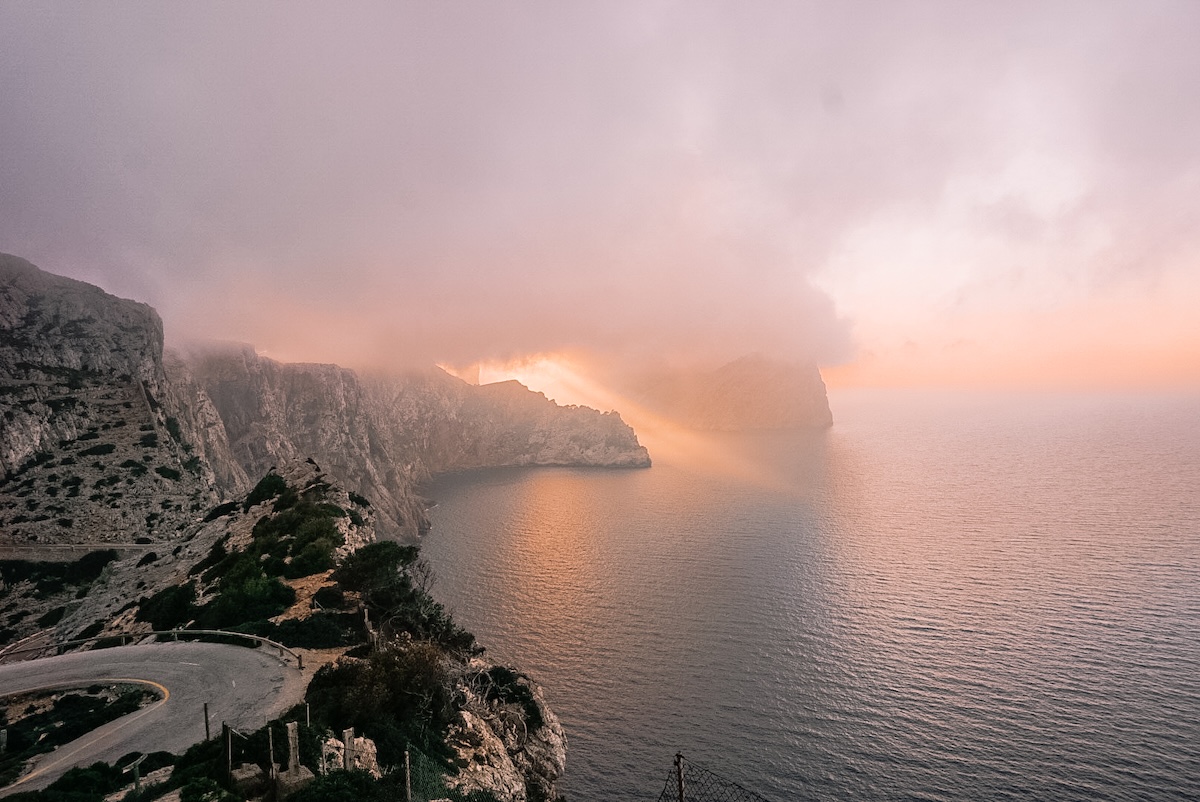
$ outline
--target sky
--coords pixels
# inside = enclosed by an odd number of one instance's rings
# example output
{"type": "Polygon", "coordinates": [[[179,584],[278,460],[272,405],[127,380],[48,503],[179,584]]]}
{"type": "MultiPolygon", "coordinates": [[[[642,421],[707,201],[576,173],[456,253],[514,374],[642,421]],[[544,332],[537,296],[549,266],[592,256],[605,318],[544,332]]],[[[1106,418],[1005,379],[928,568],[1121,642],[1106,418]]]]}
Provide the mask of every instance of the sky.
{"type": "Polygon", "coordinates": [[[254,3],[65,3],[6,1],[0,8],[0,250],[157,307],[171,340],[210,338],[244,341],[277,358],[383,368],[434,361],[454,365],[595,356],[624,364],[714,364],[749,353],[817,362],[831,386],[1195,387],[1200,374],[1200,2],[956,2],[254,3]]]}

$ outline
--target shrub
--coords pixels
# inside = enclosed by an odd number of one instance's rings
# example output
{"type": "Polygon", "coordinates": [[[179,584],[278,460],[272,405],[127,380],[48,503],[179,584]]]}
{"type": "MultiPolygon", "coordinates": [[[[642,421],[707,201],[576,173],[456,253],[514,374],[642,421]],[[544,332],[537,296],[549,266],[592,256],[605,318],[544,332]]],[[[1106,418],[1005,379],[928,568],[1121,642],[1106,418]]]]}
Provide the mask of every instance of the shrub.
{"type": "Polygon", "coordinates": [[[111,454],[116,448],[115,444],[107,443],[104,443],[85,449],[79,452],[79,456],[95,456],[111,454]]]}
{"type": "Polygon", "coordinates": [[[291,647],[310,648],[317,649],[338,647],[361,641],[356,632],[360,619],[356,614],[316,613],[304,619],[287,619],[275,626],[272,634],[264,635],[291,647]]]}
{"type": "Polygon", "coordinates": [[[158,558],[156,553],[152,551],[149,551],[137,562],[136,567],[142,567],[150,564],[156,561],[158,558]]]}
{"type": "Polygon", "coordinates": [[[454,717],[450,680],[441,650],[431,644],[418,642],[404,649],[395,648],[376,651],[366,660],[344,661],[319,669],[305,694],[316,718],[330,725],[336,731],[353,726],[376,741],[380,762],[394,765],[402,761],[405,744],[410,741],[427,751],[444,754],[443,736],[454,717]]]}
{"type": "Polygon", "coordinates": [[[381,541],[364,546],[347,557],[339,569],[335,573],[335,577],[343,587],[353,591],[367,591],[390,584],[395,578],[399,569],[416,561],[418,554],[417,548],[413,546],[403,546],[391,541],[381,541]]]}
{"type": "Polygon", "coordinates": [[[135,620],[150,623],[154,630],[168,630],[183,625],[192,617],[196,591],[190,583],[185,585],[168,587],[150,597],[141,599],[135,620]]]}
{"type": "Polygon", "coordinates": [[[205,516],[203,522],[210,522],[222,517],[233,514],[237,509],[239,505],[237,501],[231,501],[219,505],[211,509],[205,516]]]}
{"type": "Polygon", "coordinates": [[[52,626],[60,622],[66,612],[66,607],[59,607],[49,611],[37,619],[38,625],[44,627],[52,626]]]}
{"type": "Polygon", "coordinates": [[[280,476],[273,472],[267,474],[259,481],[246,498],[243,504],[243,511],[248,511],[252,506],[277,497],[287,489],[287,482],[280,476]]]}
{"type": "Polygon", "coordinates": [[[166,479],[174,481],[178,481],[181,477],[180,471],[164,466],[158,466],[154,469],[156,473],[166,479]]]}
{"type": "Polygon", "coordinates": [[[318,589],[312,597],[314,602],[323,608],[330,609],[337,609],[342,607],[345,603],[345,595],[339,586],[325,586],[318,589]]]}

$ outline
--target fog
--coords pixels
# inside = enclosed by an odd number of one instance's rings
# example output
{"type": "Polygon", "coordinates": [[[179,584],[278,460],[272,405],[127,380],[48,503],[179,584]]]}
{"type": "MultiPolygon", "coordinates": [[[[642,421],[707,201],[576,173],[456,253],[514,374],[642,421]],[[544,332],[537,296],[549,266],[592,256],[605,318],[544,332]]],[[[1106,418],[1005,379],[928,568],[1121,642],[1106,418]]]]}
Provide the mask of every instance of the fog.
{"type": "Polygon", "coordinates": [[[988,247],[988,259],[903,259],[876,305],[911,304],[953,290],[971,314],[984,312],[998,285],[1020,305],[1105,292],[1128,281],[1149,282],[1199,253],[1195,221],[1200,198],[1199,6],[1193,3],[658,3],[102,4],[7,2],[0,12],[0,249],[159,308],[171,338],[214,337],[250,341],[276,357],[372,366],[438,361],[458,364],[572,350],[628,359],[722,360],[752,351],[834,365],[856,359],[867,305],[854,295],[896,252],[888,239],[864,268],[861,235],[883,221],[941,221],[947,196],[1003,175],[994,192],[971,195],[965,231],[988,247]]]}

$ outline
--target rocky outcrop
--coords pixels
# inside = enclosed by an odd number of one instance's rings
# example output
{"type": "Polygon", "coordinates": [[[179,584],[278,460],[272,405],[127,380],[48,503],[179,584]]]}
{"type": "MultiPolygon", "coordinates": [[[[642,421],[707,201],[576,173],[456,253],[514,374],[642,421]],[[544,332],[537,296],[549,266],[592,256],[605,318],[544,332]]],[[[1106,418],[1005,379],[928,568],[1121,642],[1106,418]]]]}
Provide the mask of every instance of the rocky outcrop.
{"type": "Polygon", "coordinates": [[[653,412],[689,428],[704,430],[733,431],[827,427],[833,423],[823,380],[815,364],[795,364],[752,355],[738,359],[713,370],[696,371],[662,370],[640,376],[626,383],[630,396],[653,412]]]}
{"type": "Polygon", "coordinates": [[[374,501],[379,527],[386,535],[414,539],[427,525],[418,483],[440,473],[501,466],[568,465],[619,467],[649,466],[649,455],[618,414],[556,404],[514,382],[474,387],[436,368],[395,376],[361,376],[337,365],[284,364],[259,356],[250,345],[223,345],[164,352],[162,322],[151,307],[112,296],[91,285],[45,273],[22,259],[0,255],[0,473],[0,541],[18,544],[172,539],[198,511],[220,498],[236,495],[273,466],[309,457],[323,464],[333,478],[374,501]]]}
{"type": "Polygon", "coordinates": [[[21,259],[0,254],[0,545],[127,542],[143,538],[168,541],[195,513],[217,499],[220,484],[164,402],[170,387],[161,362],[162,322],[149,306],[113,297],[90,285],[47,274],[21,259]]]}
{"type": "Polygon", "coordinates": [[[181,357],[220,415],[234,457],[251,476],[285,460],[308,454],[327,467],[331,475],[374,500],[383,530],[412,538],[425,528],[424,504],[415,489],[419,483],[437,474],[487,467],[549,465],[644,467],[650,464],[648,453],[617,413],[602,413],[583,407],[563,407],[513,381],[474,387],[436,368],[394,376],[360,376],[336,365],[279,363],[259,355],[248,345],[194,347],[181,357]]]}
{"type": "Polygon", "coordinates": [[[464,701],[457,723],[452,727],[448,743],[454,754],[459,773],[450,780],[450,785],[465,796],[477,791],[492,793],[503,802],[540,802],[559,799],[555,784],[565,769],[567,739],[559,721],[546,702],[541,687],[524,675],[477,658],[470,661],[461,673],[455,690],[464,701]]]}

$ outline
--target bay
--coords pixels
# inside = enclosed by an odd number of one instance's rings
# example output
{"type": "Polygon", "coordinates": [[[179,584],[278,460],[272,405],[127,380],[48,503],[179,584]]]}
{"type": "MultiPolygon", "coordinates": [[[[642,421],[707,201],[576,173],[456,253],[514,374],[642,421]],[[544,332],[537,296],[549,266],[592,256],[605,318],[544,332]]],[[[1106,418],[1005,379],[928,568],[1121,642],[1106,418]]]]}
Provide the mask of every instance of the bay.
{"type": "Polygon", "coordinates": [[[498,659],[518,666],[542,683],[571,740],[564,789],[571,800],[656,800],[676,752],[770,799],[1186,799],[1200,797],[1200,399],[1186,395],[1004,395],[862,391],[831,395],[836,425],[818,432],[731,434],[647,433],[655,467],[638,472],[551,468],[495,470],[445,478],[430,486],[432,528],[422,549],[439,577],[434,592],[498,659]]]}

